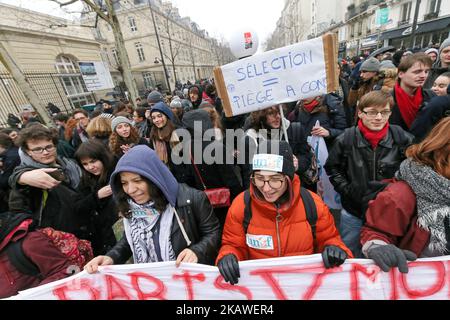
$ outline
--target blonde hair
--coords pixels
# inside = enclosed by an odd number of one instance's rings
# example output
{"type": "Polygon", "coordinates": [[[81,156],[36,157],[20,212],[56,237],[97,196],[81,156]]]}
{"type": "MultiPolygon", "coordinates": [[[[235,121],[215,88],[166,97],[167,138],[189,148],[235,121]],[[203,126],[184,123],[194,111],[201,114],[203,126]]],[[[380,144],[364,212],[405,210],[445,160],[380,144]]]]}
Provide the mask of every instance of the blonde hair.
{"type": "Polygon", "coordinates": [[[90,137],[103,137],[110,136],[112,132],[111,125],[111,118],[109,118],[97,116],[89,122],[88,127],[87,125],[86,131],[90,137]]]}

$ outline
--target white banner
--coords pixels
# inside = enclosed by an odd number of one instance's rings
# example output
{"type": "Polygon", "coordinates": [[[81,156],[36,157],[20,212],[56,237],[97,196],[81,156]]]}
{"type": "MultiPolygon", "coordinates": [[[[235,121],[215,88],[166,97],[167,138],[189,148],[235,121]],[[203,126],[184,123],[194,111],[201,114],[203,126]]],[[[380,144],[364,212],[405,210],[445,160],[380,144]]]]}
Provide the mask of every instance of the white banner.
{"type": "MultiPolygon", "coordinates": [[[[317,136],[308,136],[308,142],[314,151],[315,153],[319,171],[319,180],[317,183],[317,192],[321,197],[327,206],[332,209],[342,209],[341,199],[339,194],[335,190],[329,179],[329,177],[325,170],[324,166],[328,158],[328,151],[327,146],[323,137],[317,136]]],[[[320,122],[318,120],[314,126],[320,126],[320,122]]]]}
{"type": "MultiPolygon", "coordinates": [[[[325,45],[324,39],[320,37],[255,55],[220,67],[219,71],[215,73],[218,90],[224,103],[225,110],[228,116],[241,114],[263,109],[278,104],[321,95],[331,91],[327,84],[327,67],[330,74],[335,74],[336,63],[334,63],[335,54],[333,46],[325,45]]],[[[335,81],[333,77],[333,87],[335,81]]]]}
{"type": "Polygon", "coordinates": [[[82,61],[78,62],[81,74],[86,85],[87,90],[90,91],[104,90],[114,88],[114,84],[112,79],[108,68],[103,62],[99,61],[82,61]]]}
{"type": "Polygon", "coordinates": [[[216,267],[197,264],[183,264],[177,269],[174,262],[167,262],[147,264],[122,265],[102,267],[97,274],[88,274],[84,271],[69,278],[24,291],[9,299],[30,300],[131,300],[139,299],[214,300],[293,300],[306,299],[347,300],[448,299],[450,290],[450,256],[424,259],[409,263],[409,273],[403,274],[394,269],[387,273],[380,270],[370,259],[349,259],[341,266],[330,269],[325,269],[320,255],[316,255],[256,260],[240,262],[240,271],[241,277],[238,284],[233,286],[223,281],[216,267]]]}

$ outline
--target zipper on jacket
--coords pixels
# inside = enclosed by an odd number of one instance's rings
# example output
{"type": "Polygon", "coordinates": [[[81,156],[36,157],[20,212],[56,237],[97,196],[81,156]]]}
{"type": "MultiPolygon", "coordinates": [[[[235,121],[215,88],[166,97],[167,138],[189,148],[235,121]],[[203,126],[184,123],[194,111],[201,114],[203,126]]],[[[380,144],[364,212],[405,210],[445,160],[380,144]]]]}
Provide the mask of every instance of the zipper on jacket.
{"type": "Polygon", "coordinates": [[[377,180],[376,177],[377,166],[376,161],[376,152],[377,148],[376,147],[373,151],[373,176],[372,180],[377,180]]]}
{"type": "Polygon", "coordinates": [[[278,257],[281,257],[281,242],[279,228],[279,223],[282,219],[283,218],[281,214],[280,214],[278,210],[279,208],[278,204],[276,204],[276,213],[277,211],[276,220],[276,231],[277,235],[278,249],[278,257]]]}

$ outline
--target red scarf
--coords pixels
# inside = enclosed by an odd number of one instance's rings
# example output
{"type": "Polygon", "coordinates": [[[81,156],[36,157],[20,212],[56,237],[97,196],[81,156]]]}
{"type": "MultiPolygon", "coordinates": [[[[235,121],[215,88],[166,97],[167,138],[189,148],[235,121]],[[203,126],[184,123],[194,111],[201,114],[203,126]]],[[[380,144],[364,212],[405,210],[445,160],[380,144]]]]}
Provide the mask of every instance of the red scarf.
{"type": "Polygon", "coordinates": [[[361,132],[365,138],[371,145],[374,150],[377,147],[379,142],[385,137],[388,131],[389,126],[389,122],[387,122],[385,126],[380,130],[379,131],[375,131],[371,130],[364,125],[360,119],[358,122],[358,127],[361,132]]]}
{"type": "Polygon", "coordinates": [[[408,128],[410,128],[412,124],[415,119],[420,106],[423,100],[422,89],[421,87],[418,88],[414,96],[411,96],[403,90],[400,86],[398,82],[396,82],[395,87],[395,95],[397,102],[398,107],[402,117],[408,128]]]}
{"type": "Polygon", "coordinates": [[[304,109],[310,113],[311,113],[316,106],[319,105],[319,101],[316,99],[313,100],[309,103],[308,104],[304,103],[303,105],[304,109]]]}

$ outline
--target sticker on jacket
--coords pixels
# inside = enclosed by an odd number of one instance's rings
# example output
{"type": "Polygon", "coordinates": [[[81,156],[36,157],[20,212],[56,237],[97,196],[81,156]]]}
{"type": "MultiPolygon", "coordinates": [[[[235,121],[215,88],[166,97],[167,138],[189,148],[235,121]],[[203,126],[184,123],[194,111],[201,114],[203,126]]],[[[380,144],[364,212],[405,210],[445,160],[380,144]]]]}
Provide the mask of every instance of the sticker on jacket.
{"type": "Polygon", "coordinates": [[[246,234],[246,242],[248,246],[255,249],[266,250],[273,250],[274,246],[272,236],[264,235],[256,235],[246,234]]]}

